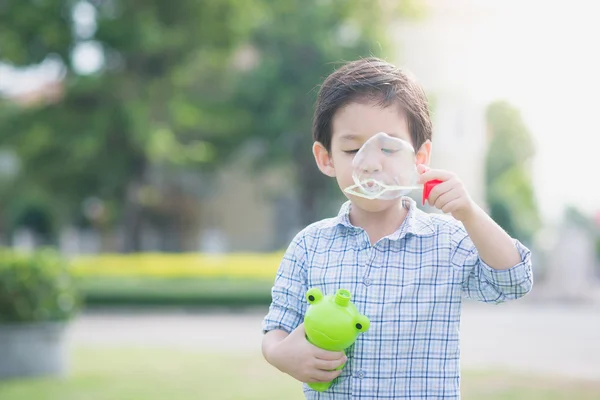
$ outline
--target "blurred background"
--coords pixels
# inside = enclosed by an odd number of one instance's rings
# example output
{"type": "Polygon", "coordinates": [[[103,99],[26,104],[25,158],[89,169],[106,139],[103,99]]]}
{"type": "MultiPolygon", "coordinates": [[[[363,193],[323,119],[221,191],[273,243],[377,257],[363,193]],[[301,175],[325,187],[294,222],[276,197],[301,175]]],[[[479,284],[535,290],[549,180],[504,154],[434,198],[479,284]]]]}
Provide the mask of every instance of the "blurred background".
{"type": "Polygon", "coordinates": [[[432,166],[457,172],[474,198],[499,224],[533,250],[535,284],[532,293],[519,302],[496,307],[466,302],[462,330],[463,397],[467,399],[600,399],[600,216],[598,99],[600,60],[595,51],[600,33],[597,3],[581,0],[566,3],[534,1],[434,0],[286,0],[125,1],[113,0],[0,0],[0,244],[4,247],[0,260],[0,399],[296,399],[303,399],[301,385],[268,365],[260,356],[261,322],[270,301],[270,289],[282,255],[293,236],[310,222],[335,215],[344,199],[336,185],[317,171],[311,151],[311,117],[320,82],[344,61],[375,55],[415,73],[430,99],[434,129],[432,166]]]}

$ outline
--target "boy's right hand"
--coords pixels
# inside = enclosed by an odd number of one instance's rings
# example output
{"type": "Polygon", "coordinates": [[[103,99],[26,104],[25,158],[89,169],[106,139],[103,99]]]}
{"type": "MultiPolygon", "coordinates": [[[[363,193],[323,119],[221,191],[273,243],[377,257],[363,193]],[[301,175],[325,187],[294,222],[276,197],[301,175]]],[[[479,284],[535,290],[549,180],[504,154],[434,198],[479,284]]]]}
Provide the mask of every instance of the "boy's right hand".
{"type": "Polygon", "coordinates": [[[302,323],[290,334],[278,343],[274,344],[269,362],[277,368],[304,383],[325,382],[331,381],[341,374],[342,370],[334,370],[346,362],[347,358],[343,352],[334,352],[321,349],[308,342],[305,335],[304,323],[302,323]]]}

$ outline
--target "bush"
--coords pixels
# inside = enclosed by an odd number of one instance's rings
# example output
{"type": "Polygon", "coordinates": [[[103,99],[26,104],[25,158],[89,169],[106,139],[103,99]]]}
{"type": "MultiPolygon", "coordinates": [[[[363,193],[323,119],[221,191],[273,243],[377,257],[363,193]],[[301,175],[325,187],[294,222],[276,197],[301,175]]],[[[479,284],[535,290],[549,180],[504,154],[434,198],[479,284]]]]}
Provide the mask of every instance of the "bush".
{"type": "Polygon", "coordinates": [[[0,249],[0,322],[30,322],[61,321],[71,319],[79,310],[81,306],[81,300],[67,263],[57,252],[51,249],[42,249],[30,254],[20,253],[10,249],[0,249]]]}
{"type": "Polygon", "coordinates": [[[262,306],[267,307],[270,303],[273,280],[216,278],[195,278],[191,277],[177,278],[130,277],[86,277],[78,280],[80,289],[84,295],[86,307],[119,307],[123,306],[158,307],[166,306],[191,307],[221,307],[240,308],[262,306]]]}
{"type": "Polygon", "coordinates": [[[76,256],[71,263],[71,270],[76,276],[89,278],[96,277],[136,277],[159,278],[220,278],[243,279],[260,279],[273,280],[283,257],[283,253],[279,252],[271,253],[235,253],[219,255],[196,253],[180,253],[176,254],[166,253],[109,254],[85,256],[76,256]]]}

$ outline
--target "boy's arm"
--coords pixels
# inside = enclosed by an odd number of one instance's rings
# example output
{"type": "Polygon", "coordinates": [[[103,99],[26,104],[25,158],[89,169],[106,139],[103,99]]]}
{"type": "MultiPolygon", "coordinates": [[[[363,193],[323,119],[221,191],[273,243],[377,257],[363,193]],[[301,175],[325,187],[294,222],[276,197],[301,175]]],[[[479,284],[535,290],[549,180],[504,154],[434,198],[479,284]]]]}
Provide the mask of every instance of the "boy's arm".
{"type": "Polygon", "coordinates": [[[522,257],[517,248],[513,239],[483,210],[476,204],[471,213],[462,221],[465,229],[476,248],[481,258],[487,265],[496,270],[505,270],[515,266],[522,261],[522,257]]]}
{"type": "Polygon", "coordinates": [[[262,347],[262,352],[265,359],[272,365],[281,371],[288,374],[300,381],[308,383],[315,382],[327,382],[331,381],[341,374],[341,370],[335,370],[348,360],[343,352],[332,352],[321,349],[311,344],[306,340],[305,335],[304,325],[300,324],[291,334],[281,330],[273,330],[266,333],[263,338],[262,347]]]}
{"type": "Polygon", "coordinates": [[[444,212],[449,213],[464,226],[458,224],[452,234],[452,246],[451,263],[469,273],[464,280],[463,286],[467,297],[474,298],[482,301],[499,303],[509,299],[515,299],[521,297],[530,291],[533,283],[531,265],[530,251],[517,240],[512,238],[477,205],[473,202],[460,179],[454,174],[447,171],[430,169],[420,164],[419,169],[421,182],[437,179],[443,181],[433,188],[429,196],[428,202],[444,212]]]}
{"type": "Polygon", "coordinates": [[[273,357],[276,353],[275,348],[282,341],[290,335],[282,330],[276,329],[265,333],[263,337],[262,346],[261,350],[264,357],[266,361],[273,365],[277,364],[273,357]]]}
{"type": "Polygon", "coordinates": [[[304,296],[307,290],[306,252],[303,237],[299,234],[294,239],[286,251],[277,272],[274,284],[271,290],[272,300],[268,312],[263,321],[263,334],[273,330],[280,330],[289,334],[302,322],[307,306],[304,296]]]}
{"type": "Polygon", "coordinates": [[[302,382],[325,382],[333,380],[340,374],[342,370],[332,371],[345,362],[346,358],[343,352],[330,352],[318,348],[307,341],[302,321],[308,305],[304,297],[307,290],[306,253],[303,239],[299,233],[288,248],[279,267],[272,291],[272,301],[268,312],[263,321],[263,331],[262,352],[265,360],[275,367],[302,382]]]}
{"type": "Polygon", "coordinates": [[[465,272],[463,283],[463,288],[466,297],[485,302],[500,303],[508,300],[520,298],[530,292],[533,283],[530,251],[517,240],[512,238],[483,211],[479,208],[478,215],[473,215],[473,219],[464,219],[464,227],[457,223],[452,234],[451,263],[465,272]]]}

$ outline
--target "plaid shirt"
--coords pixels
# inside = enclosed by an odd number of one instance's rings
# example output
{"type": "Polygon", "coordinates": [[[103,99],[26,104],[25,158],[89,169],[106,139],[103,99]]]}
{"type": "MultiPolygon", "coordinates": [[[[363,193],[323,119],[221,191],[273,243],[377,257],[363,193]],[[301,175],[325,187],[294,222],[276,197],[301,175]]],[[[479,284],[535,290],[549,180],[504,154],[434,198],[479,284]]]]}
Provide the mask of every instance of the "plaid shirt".
{"type": "Polygon", "coordinates": [[[319,393],[303,385],[306,399],[460,399],[459,332],[462,297],[496,304],[521,297],[532,289],[531,252],[518,241],[514,240],[522,261],[508,270],[494,270],[479,258],[477,250],[461,223],[446,215],[426,213],[418,209],[413,199],[405,198],[403,204],[410,209],[406,219],[396,232],[371,245],[367,234],[363,229],[353,226],[349,221],[350,202],[344,203],[337,217],[323,220],[307,227],[296,236],[289,247],[279,268],[272,291],[272,303],[263,322],[263,332],[279,328],[289,333],[301,323],[308,305],[304,295],[310,287],[317,287],[326,295],[335,293],[338,288],[348,289],[358,310],[370,319],[371,325],[346,352],[348,360],[341,374],[327,391],[319,393]]]}

